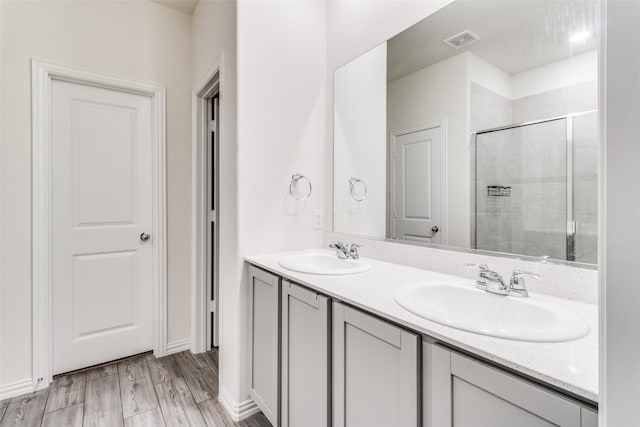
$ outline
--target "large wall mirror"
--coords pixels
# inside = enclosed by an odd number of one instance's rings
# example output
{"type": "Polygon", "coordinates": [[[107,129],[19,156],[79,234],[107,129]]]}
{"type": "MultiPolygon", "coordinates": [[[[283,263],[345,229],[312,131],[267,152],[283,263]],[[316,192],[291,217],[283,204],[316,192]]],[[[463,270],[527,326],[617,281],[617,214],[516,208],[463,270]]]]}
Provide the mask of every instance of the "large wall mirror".
{"type": "Polygon", "coordinates": [[[597,264],[598,162],[598,7],[596,1],[506,1],[458,0],[334,71],[334,232],[487,251],[588,264],[597,264]]]}

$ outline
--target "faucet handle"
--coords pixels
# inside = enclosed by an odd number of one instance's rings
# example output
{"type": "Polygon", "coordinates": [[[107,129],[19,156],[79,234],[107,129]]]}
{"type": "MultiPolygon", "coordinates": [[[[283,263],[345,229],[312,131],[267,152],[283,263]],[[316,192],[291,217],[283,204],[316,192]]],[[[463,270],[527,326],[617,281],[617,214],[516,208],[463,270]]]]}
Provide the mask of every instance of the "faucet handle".
{"type": "Polygon", "coordinates": [[[337,257],[341,259],[347,259],[348,257],[348,251],[347,247],[343,242],[339,241],[335,241],[331,243],[330,242],[329,247],[335,249],[337,257]]]}
{"type": "Polygon", "coordinates": [[[525,281],[524,277],[530,277],[536,279],[541,279],[543,276],[539,274],[528,272],[523,271],[518,269],[512,271],[512,275],[509,286],[508,295],[512,296],[521,297],[528,297],[528,292],[525,286],[525,281]]]}
{"type": "Polygon", "coordinates": [[[359,256],[358,249],[362,246],[356,243],[351,243],[349,250],[349,254],[350,258],[355,259],[359,259],[359,256]]]}
{"type": "Polygon", "coordinates": [[[526,272],[519,269],[514,269],[512,273],[512,278],[528,277],[532,278],[539,279],[543,278],[543,276],[539,274],[536,273],[526,272]]]}
{"type": "Polygon", "coordinates": [[[483,273],[489,271],[489,267],[485,264],[466,263],[463,265],[467,268],[477,268],[479,269],[479,273],[478,273],[481,279],[476,281],[476,287],[479,289],[487,291],[487,286],[486,276],[483,275],[483,273]]]}
{"type": "Polygon", "coordinates": [[[484,264],[466,263],[463,265],[468,268],[473,268],[473,267],[477,268],[482,271],[489,270],[489,269],[488,265],[484,264]]]}

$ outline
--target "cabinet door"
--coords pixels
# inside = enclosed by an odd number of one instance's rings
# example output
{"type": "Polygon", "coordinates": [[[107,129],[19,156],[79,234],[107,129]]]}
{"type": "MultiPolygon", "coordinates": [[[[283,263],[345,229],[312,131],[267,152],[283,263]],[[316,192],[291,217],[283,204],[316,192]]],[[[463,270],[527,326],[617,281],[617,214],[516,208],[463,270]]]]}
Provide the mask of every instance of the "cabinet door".
{"type": "Polygon", "coordinates": [[[340,303],[333,304],[333,427],[373,427],[377,426],[414,427],[419,426],[419,341],[418,336],[386,322],[340,303]]]}
{"type": "Polygon", "coordinates": [[[280,361],[280,278],[255,267],[251,265],[250,269],[249,304],[249,332],[250,342],[249,346],[250,364],[249,374],[250,382],[250,395],[274,427],[279,425],[280,361]]]}
{"type": "Polygon", "coordinates": [[[586,408],[582,408],[581,415],[582,413],[582,422],[581,427],[598,427],[598,413],[595,411],[591,409],[586,408]]]}
{"type": "Polygon", "coordinates": [[[447,426],[460,427],[540,427],[544,426],[581,427],[581,407],[576,403],[556,393],[485,364],[435,345],[423,343],[424,380],[423,411],[424,427],[443,427],[447,426]]]}
{"type": "Polygon", "coordinates": [[[330,301],[327,297],[284,280],[282,284],[282,391],[281,426],[286,427],[328,427],[330,418],[329,391],[330,380],[329,376],[330,338],[330,301]]]}

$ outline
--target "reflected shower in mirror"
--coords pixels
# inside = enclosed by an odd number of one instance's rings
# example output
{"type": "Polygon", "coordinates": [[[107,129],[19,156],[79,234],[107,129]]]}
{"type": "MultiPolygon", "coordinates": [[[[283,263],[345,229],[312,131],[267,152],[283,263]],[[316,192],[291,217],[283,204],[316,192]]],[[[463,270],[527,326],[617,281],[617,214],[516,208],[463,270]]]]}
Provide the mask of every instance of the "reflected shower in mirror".
{"type": "Polygon", "coordinates": [[[598,107],[598,54],[597,1],[468,1],[458,0],[336,70],[334,74],[334,231],[383,238],[591,264],[597,263],[598,107]],[[351,196],[350,177],[357,177],[367,183],[367,199],[357,201],[351,196]]]}

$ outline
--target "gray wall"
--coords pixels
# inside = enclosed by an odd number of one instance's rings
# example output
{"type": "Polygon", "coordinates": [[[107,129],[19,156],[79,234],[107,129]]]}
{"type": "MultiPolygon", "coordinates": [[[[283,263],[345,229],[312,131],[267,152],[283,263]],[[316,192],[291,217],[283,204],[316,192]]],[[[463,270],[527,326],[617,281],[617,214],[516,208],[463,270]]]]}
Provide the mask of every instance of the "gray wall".
{"type": "Polygon", "coordinates": [[[640,287],[638,283],[638,243],[640,239],[640,228],[637,223],[640,216],[640,187],[638,183],[640,151],[640,80],[638,76],[640,63],[640,1],[609,0],[603,3],[604,21],[602,28],[606,28],[602,43],[604,58],[600,60],[603,78],[601,90],[603,148],[601,157],[602,191],[601,205],[603,217],[602,226],[600,277],[601,281],[600,313],[601,341],[600,427],[634,426],[638,424],[638,397],[640,393],[640,335],[637,328],[640,323],[640,287]]]}

